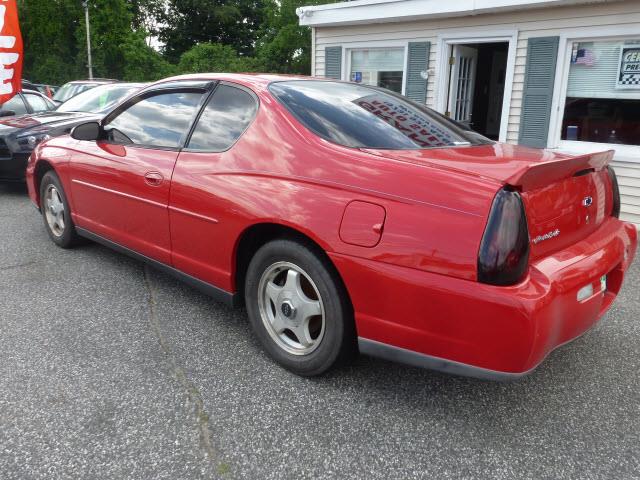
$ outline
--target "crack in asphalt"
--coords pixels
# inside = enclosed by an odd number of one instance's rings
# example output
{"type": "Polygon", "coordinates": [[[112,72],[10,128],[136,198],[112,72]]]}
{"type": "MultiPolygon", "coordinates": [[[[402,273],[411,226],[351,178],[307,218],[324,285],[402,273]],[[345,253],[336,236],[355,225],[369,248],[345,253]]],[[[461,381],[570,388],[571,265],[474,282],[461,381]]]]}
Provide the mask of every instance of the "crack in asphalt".
{"type": "Polygon", "coordinates": [[[22,263],[4,266],[0,266],[0,271],[5,271],[14,269],[19,268],[30,266],[35,264],[39,262],[35,261],[30,261],[22,263]]]}
{"type": "Polygon", "coordinates": [[[156,292],[152,285],[149,275],[149,267],[145,265],[143,269],[144,282],[149,294],[150,322],[153,331],[158,340],[162,351],[169,360],[171,370],[181,387],[185,390],[188,399],[193,406],[197,424],[201,447],[204,451],[206,458],[212,462],[219,474],[225,474],[229,473],[229,465],[220,460],[220,455],[213,445],[211,439],[211,432],[209,426],[209,417],[204,407],[204,403],[200,392],[188,378],[183,368],[179,366],[170,346],[161,331],[157,313],[157,297],[156,292]]]}

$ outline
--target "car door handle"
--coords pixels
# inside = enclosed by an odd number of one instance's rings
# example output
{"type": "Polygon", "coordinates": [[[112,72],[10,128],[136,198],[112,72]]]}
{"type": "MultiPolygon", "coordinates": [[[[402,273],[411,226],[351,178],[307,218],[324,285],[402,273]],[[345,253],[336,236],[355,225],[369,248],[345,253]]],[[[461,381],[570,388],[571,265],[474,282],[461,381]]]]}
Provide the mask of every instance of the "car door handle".
{"type": "Polygon", "coordinates": [[[156,172],[149,172],[144,175],[145,181],[148,185],[153,186],[158,186],[162,184],[164,178],[163,177],[160,173],[156,172]]]}

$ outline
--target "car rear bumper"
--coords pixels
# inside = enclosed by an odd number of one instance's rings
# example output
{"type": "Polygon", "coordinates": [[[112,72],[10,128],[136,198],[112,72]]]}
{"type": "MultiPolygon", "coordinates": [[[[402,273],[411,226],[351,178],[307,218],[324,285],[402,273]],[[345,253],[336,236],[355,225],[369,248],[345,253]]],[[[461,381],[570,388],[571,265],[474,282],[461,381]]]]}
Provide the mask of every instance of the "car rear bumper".
{"type": "Polygon", "coordinates": [[[0,181],[25,181],[25,173],[27,165],[28,154],[14,154],[12,158],[0,158],[0,181]]]}
{"type": "Polygon", "coordinates": [[[594,325],[608,309],[620,290],[626,271],[633,260],[637,246],[637,232],[634,226],[611,217],[594,233],[580,242],[532,264],[527,278],[517,286],[499,287],[338,254],[330,255],[348,287],[354,307],[361,352],[448,372],[492,379],[511,379],[525,374],[537,367],[553,349],[578,337],[594,325]],[[593,294],[579,301],[577,292],[592,284],[593,294]],[[603,275],[607,275],[607,290],[602,292],[600,280],[603,275]]]}

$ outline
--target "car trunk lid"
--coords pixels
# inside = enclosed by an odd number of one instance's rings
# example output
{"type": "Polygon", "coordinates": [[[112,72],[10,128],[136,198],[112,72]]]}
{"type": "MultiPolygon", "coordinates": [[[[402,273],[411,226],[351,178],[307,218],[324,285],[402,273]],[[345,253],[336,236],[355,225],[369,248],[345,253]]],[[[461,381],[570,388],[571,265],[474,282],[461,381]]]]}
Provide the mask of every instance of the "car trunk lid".
{"type": "Polygon", "coordinates": [[[541,257],[570,245],[592,233],[610,214],[612,202],[612,192],[608,176],[607,167],[613,156],[613,151],[571,156],[549,151],[496,143],[492,145],[423,150],[365,150],[369,153],[399,161],[428,165],[438,168],[451,170],[488,179],[520,191],[524,202],[531,243],[531,258],[541,257]]]}

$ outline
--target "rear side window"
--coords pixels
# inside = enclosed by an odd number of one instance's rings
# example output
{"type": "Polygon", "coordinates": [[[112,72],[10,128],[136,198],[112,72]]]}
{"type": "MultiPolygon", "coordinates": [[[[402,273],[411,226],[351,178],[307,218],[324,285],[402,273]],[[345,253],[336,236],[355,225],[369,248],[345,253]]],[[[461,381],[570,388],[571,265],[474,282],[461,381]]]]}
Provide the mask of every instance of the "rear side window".
{"type": "Polygon", "coordinates": [[[34,112],[40,112],[50,110],[49,106],[43,98],[38,95],[25,93],[25,98],[31,107],[34,112]]]}
{"type": "Polygon", "coordinates": [[[224,151],[230,148],[239,138],[254,118],[257,110],[257,102],[250,94],[240,89],[225,85],[219,85],[215,91],[212,97],[206,106],[195,128],[187,147],[188,149],[211,151],[224,151]]]}
{"type": "Polygon", "coordinates": [[[309,129],[321,137],[334,143],[354,148],[403,149],[419,149],[467,145],[490,144],[490,140],[470,130],[440,114],[390,91],[378,88],[349,83],[310,80],[312,81],[292,81],[272,83],[269,87],[270,91],[295,117],[309,129]]]}
{"type": "Polygon", "coordinates": [[[15,112],[15,115],[22,115],[28,113],[25,105],[20,95],[16,95],[2,105],[2,110],[11,111],[15,112]]]}
{"type": "Polygon", "coordinates": [[[109,141],[120,144],[130,144],[153,147],[176,148],[181,147],[191,125],[202,96],[204,92],[170,92],[147,97],[142,97],[107,123],[105,130],[109,141]]]}

